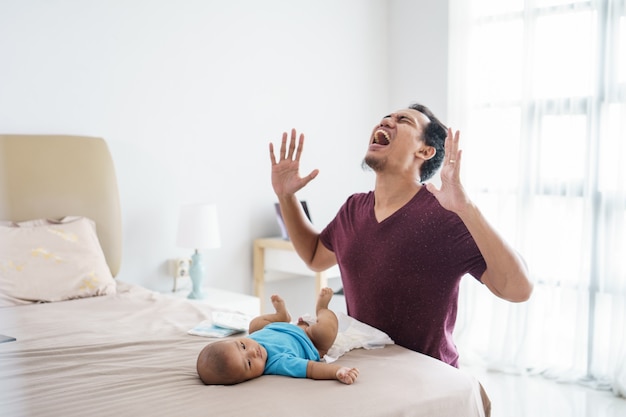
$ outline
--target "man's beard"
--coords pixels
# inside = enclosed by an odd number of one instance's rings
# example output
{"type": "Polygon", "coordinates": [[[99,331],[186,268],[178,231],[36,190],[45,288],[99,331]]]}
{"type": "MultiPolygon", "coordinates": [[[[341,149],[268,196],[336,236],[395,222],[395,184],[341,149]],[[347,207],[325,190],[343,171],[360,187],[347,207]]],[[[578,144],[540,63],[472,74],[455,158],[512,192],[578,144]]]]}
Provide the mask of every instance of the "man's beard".
{"type": "Polygon", "coordinates": [[[361,165],[364,170],[370,169],[374,171],[374,172],[378,172],[383,170],[385,165],[386,165],[386,158],[384,158],[380,159],[375,157],[369,156],[366,155],[361,165]]]}

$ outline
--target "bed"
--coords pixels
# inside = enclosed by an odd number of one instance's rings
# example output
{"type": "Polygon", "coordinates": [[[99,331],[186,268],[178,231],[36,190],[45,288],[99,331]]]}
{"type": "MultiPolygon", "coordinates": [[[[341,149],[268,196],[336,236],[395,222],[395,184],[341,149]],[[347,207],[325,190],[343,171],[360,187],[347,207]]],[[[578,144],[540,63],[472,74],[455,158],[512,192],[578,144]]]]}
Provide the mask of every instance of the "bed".
{"type": "MultiPolygon", "coordinates": [[[[121,263],[121,215],[114,165],[106,143],[102,138],[70,136],[25,135],[0,135],[0,218],[5,224],[0,252],[0,289],[3,293],[0,315],[0,334],[16,339],[0,343],[0,415],[5,416],[211,416],[215,415],[294,416],[484,416],[478,381],[469,374],[431,358],[393,344],[377,349],[352,349],[336,361],[360,368],[360,378],[350,386],[333,381],[317,381],[276,376],[265,376],[234,386],[204,386],[198,378],[195,369],[197,354],[205,344],[217,340],[188,334],[188,330],[201,321],[210,319],[214,310],[205,304],[162,294],[116,279],[121,263]],[[67,283],[59,281],[48,283],[48,268],[21,290],[37,292],[29,299],[14,297],[17,286],[5,283],[29,265],[8,258],[22,242],[9,242],[5,231],[15,232],[8,224],[24,224],[37,219],[60,219],[63,227],[80,220],[95,226],[97,248],[105,263],[86,285],[84,280],[72,291],[61,290],[67,283]]],[[[54,262],[53,251],[30,253],[40,262],[54,262]]]]}

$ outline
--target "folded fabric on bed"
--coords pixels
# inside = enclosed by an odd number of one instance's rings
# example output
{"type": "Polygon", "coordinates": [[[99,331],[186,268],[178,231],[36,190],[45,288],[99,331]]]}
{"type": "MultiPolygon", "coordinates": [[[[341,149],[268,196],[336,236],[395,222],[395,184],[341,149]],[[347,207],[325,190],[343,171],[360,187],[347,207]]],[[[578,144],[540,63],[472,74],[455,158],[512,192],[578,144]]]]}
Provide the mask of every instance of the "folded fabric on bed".
{"type": "Polygon", "coordinates": [[[86,217],[65,217],[60,220],[40,219],[17,223],[4,221],[0,223],[0,307],[37,302],[49,302],[110,294],[115,294],[116,286],[107,264],[96,233],[95,223],[86,217]]]}

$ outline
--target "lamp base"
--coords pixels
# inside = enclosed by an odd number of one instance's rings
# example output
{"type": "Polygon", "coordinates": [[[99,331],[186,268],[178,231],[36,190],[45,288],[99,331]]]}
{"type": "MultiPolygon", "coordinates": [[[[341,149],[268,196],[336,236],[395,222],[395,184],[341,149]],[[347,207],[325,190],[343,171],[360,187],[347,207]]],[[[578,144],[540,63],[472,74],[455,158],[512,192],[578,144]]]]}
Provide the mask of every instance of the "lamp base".
{"type": "Polygon", "coordinates": [[[191,258],[191,265],[189,270],[189,274],[192,282],[192,290],[188,296],[189,299],[201,299],[205,298],[202,289],[202,283],[204,276],[204,271],[202,255],[196,250],[191,258]]]}
{"type": "Polygon", "coordinates": [[[190,299],[203,299],[205,298],[205,294],[202,291],[198,292],[192,291],[188,294],[187,298],[190,299]]]}

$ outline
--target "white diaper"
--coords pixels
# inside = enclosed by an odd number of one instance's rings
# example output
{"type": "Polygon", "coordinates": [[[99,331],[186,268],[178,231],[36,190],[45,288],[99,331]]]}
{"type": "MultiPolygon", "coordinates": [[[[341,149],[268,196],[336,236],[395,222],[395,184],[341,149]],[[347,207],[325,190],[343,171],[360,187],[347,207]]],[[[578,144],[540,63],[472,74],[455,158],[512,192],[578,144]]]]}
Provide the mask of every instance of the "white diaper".
{"type": "MultiPolygon", "coordinates": [[[[334,343],[322,360],[328,363],[334,362],[344,354],[353,349],[359,348],[370,349],[382,348],[388,344],[394,344],[394,341],[385,333],[373,327],[359,321],[343,313],[336,313],[338,320],[338,334],[334,343]]],[[[316,318],[309,314],[305,314],[299,319],[311,325],[316,323],[316,318]]]]}

